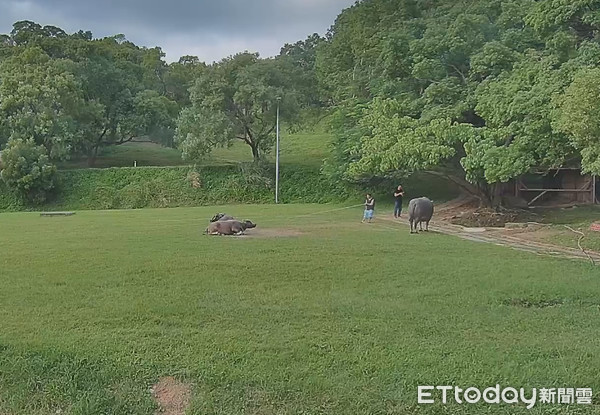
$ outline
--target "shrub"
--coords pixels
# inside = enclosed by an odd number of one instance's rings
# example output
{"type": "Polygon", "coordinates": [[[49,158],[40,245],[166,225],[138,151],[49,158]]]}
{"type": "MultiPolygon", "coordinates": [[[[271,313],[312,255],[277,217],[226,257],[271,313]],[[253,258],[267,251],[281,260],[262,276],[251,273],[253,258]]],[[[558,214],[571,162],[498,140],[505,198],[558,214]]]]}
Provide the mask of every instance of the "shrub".
{"type": "Polygon", "coordinates": [[[0,157],[2,161],[3,169],[0,174],[2,179],[8,188],[16,192],[21,197],[34,204],[41,204],[47,200],[55,187],[56,167],[49,162],[46,150],[43,146],[37,146],[33,140],[14,139],[9,141],[5,150],[3,150],[0,157]]]}
{"type": "MultiPolygon", "coordinates": [[[[50,210],[68,210],[150,208],[253,203],[274,203],[274,180],[275,172],[273,166],[243,166],[207,166],[197,169],[186,167],[155,167],[88,169],[59,171],[57,175],[55,194],[50,203],[46,203],[44,208],[50,210]]],[[[374,192],[379,203],[392,203],[392,189],[396,183],[386,183],[367,189],[332,180],[312,168],[286,165],[281,168],[280,198],[283,203],[326,203],[351,201],[354,205],[361,202],[366,190],[374,192]]],[[[426,195],[432,197],[436,202],[454,197],[455,193],[443,180],[427,177],[412,177],[401,182],[411,197],[426,195]]],[[[7,192],[4,184],[0,180],[0,210],[22,210],[26,208],[12,192],[7,192]]]]}

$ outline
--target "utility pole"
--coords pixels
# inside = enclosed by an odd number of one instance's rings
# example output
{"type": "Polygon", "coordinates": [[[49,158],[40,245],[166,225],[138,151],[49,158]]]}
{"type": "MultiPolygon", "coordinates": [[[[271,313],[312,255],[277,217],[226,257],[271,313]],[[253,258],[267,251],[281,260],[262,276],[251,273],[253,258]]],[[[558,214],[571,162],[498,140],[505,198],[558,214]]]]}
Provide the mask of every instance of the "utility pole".
{"type": "Polygon", "coordinates": [[[279,96],[277,99],[277,104],[276,127],[276,167],[275,190],[275,203],[278,204],[279,202],[279,170],[280,136],[280,126],[279,121],[280,103],[281,99],[279,96]]]}

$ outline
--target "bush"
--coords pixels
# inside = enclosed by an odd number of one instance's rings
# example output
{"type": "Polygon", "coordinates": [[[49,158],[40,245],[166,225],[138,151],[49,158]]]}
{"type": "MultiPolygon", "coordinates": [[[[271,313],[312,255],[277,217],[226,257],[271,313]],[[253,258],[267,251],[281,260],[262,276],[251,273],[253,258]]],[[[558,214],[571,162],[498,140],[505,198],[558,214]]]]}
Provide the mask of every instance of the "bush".
{"type": "MultiPolygon", "coordinates": [[[[51,203],[45,205],[45,209],[68,210],[151,208],[211,205],[233,203],[272,203],[274,199],[274,168],[266,166],[241,165],[243,166],[220,166],[196,168],[186,167],[147,167],[69,170],[58,172],[56,194],[51,203]]],[[[346,200],[353,191],[343,186],[339,187],[322,176],[316,170],[285,167],[281,173],[280,197],[283,203],[305,203],[338,202],[346,200]]],[[[19,210],[23,209],[8,198],[3,202],[3,192],[0,187],[0,210],[19,210]]]]}
{"type": "Polygon", "coordinates": [[[8,188],[14,191],[21,197],[34,204],[40,204],[46,201],[55,187],[56,167],[49,162],[46,150],[43,146],[37,146],[33,140],[14,139],[9,141],[5,150],[3,150],[0,157],[4,168],[0,174],[2,179],[8,188]]]}
{"type": "MultiPolygon", "coordinates": [[[[155,167],[88,169],[59,171],[57,175],[55,195],[43,208],[50,210],[79,210],[149,208],[254,203],[274,203],[274,167],[267,165],[258,166],[242,165],[238,166],[213,166],[196,169],[188,167],[155,167]]],[[[285,165],[281,168],[280,185],[280,200],[284,203],[329,203],[350,201],[354,204],[361,203],[366,190],[374,193],[379,203],[392,203],[392,190],[396,183],[384,183],[367,188],[352,187],[342,182],[335,182],[311,168],[285,165]]],[[[448,187],[448,183],[434,177],[412,177],[401,182],[411,198],[426,195],[437,201],[451,199],[455,194],[455,189],[448,187]]],[[[21,210],[25,208],[13,194],[7,191],[0,181],[0,210],[21,210]]]]}

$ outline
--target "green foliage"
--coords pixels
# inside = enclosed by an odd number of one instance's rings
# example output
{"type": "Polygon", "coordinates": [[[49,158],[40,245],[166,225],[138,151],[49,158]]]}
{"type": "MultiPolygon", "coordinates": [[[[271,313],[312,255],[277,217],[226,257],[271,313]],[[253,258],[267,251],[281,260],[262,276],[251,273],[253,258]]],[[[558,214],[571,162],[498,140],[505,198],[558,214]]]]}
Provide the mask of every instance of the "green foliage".
{"type": "MultiPolygon", "coordinates": [[[[59,171],[56,180],[55,196],[44,208],[57,210],[104,209],[129,209],[134,208],[191,206],[236,203],[272,203],[274,196],[274,172],[271,166],[256,165],[250,163],[237,166],[208,166],[195,169],[188,167],[156,167],[88,169],[59,171]]],[[[349,186],[333,182],[310,167],[287,167],[281,171],[280,198],[285,203],[325,203],[346,200],[351,197],[357,197],[362,192],[349,186]]],[[[0,210],[20,210],[25,207],[8,192],[0,187],[0,210]]]]}
{"type": "Polygon", "coordinates": [[[230,146],[234,139],[234,127],[228,118],[225,114],[201,108],[188,107],[181,111],[177,124],[176,140],[178,147],[182,152],[184,159],[189,160],[195,160],[199,161],[205,159],[216,147],[225,147],[230,146]]]}
{"type": "Polygon", "coordinates": [[[419,123],[419,121],[409,117],[399,115],[401,111],[396,101],[375,99],[369,107],[366,114],[360,121],[363,128],[369,132],[362,138],[360,159],[351,165],[349,171],[350,175],[359,175],[372,172],[380,175],[399,170],[405,174],[435,166],[454,155],[453,140],[448,136],[441,137],[435,133],[447,131],[451,126],[448,121],[440,128],[433,124],[428,125],[419,123]]]}
{"type": "Polygon", "coordinates": [[[565,75],[553,69],[553,61],[533,53],[517,64],[513,70],[480,85],[477,91],[477,112],[486,122],[486,126],[482,130],[482,141],[471,145],[467,163],[481,163],[486,180],[490,183],[505,182],[538,166],[559,167],[573,156],[573,150],[566,136],[552,128],[552,97],[559,93],[565,86],[565,75]]]}
{"type": "Polygon", "coordinates": [[[498,41],[493,41],[485,44],[482,48],[481,51],[472,55],[470,63],[471,73],[471,77],[476,79],[481,80],[491,76],[497,76],[504,72],[510,71],[515,63],[518,59],[518,54],[511,48],[498,41]]]}
{"type": "Polygon", "coordinates": [[[600,12],[598,8],[599,4],[596,0],[546,0],[535,2],[535,7],[532,7],[526,19],[527,23],[546,38],[552,37],[554,33],[563,29],[567,29],[579,38],[584,39],[592,39],[600,26],[600,12]]]}
{"type": "Polygon", "coordinates": [[[206,64],[200,62],[197,56],[183,56],[176,62],[170,64],[164,78],[164,82],[166,86],[167,96],[176,102],[182,107],[186,107],[191,104],[189,90],[192,87],[195,80],[206,67],[206,64]]]}
{"type": "Polygon", "coordinates": [[[85,154],[92,166],[100,148],[125,142],[139,136],[156,136],[161,142],[172,144],[174,122],[179,109],[176,103],[165,96],[169,92],[165,81],[168,68],[163,60],[164,54],[160,48],[139,48],[121,36],[93,39],[91,33],[81,31],[70,36],[57,27],[42,27],[35,22],[23,21],[15,23],[13,31],[4,38],[0,61],[0,137],[32,137],[37,143],[46,147],[52,159],[64,159],[85,154]]]}
{"type": "Polygon", "coordinates": [[[315,32],[304,40],[291,44],[286,44],[282,47],[279,55],[277,59],[283,62],[282,69],[284,69],[294,88],[299,94],[299,99],[305,106],[312,107],[319,107],[323,105],[321,92],[316,71],[316,60],[317,50],[325,40],[315,32]]]}
{"type": "Polygon", "coordinates": [[[559,100],[561,104],[557,112],[556,127],[569,135],[575,147],[581,151],[582,165],[585,172],[600,175],[600,68],[594,68],[578,72],[574,80],[559,100]]]}
{"type": "Polygon", "coordinates": [[[26,200],[34,204],[40,204],[46,201],[52,193],[55,186],[56,167],[50,163],[45,148],[41,146],[36,145],[33,140],[14,139],[9,141],[8,145],[0,154],[0,159],[2,167],[0,176],[9,189],[11,189],[26,200]]]}
{"type": "Polygon", "coordinates": [[[91,51],[77,57],[78,63],[75,69],[83,81],[83,90],[88,100],[96,104],[97,110],[88,120],[83,140],[77,151],[88,156],[90,165],[94,164],[96,156],[101,148],[129,141],[136,137],[145,136],[152,136],[158,132],[162,142],[170,143],[178,110],[177,104],[163,95],[165,93],[162,79],[165,70],[159,58],[162,55],[155,50],[148,55],[142,52],[135,46],[127,43],[120,44],[116,39],[107,38],[95,43],[91,51]],[[157,78],[149,81],[150,73],[157,78]]]}
{"type": "Polygon", "coordinates": [[[598,148],[593,113],[596,84],[586,70],[599,67],[600,4],[597,0],[485,1],[460,2],[442,1],[375,0],[356,4],[341,13],[317,55],[318,75],[329,96],[338,106],[337,114],[344,120],[333,125],[337,146],[325,170],[333,177],[350,179],[386,177],[433,169],[460,179],[467,189],[481,190],[489,203],[495,184],[506,182],[533,169],[554,168],[581,161],[587,171],[598,171],[598,148]],[[584,94],[586,82],[591,87],[584,94]],[[578,102],[578,94],[585,98],[578,102]]]}
{"type": "MultiPolygon", "coordinates": [[[[81,133],[82,121],[93,108],[88,108],[84,99],[80,83],[73,74],[65,70],[65,61],[53,60],[38,47],[30,47],[4,60],[0,66],[1,81],[0,86],[0,136],[7,139],[32,138],[36,144],[44,146],[52,159],[58,160],[67,158],[72,152],[81,133]]],[[[0,147],[4,144],[0,138],[0,147]]]]}
{"type": "MultiPolygon", "coordinates": [[[[144,90],[137,93],[133,100],[133,111],[127,122],[124,122],[123,128],[128,129],[130,135],[138,136],[154,136],[162,129],[173,131],[175,126],[175,120],[178,114],[178,107],[176,103],[154,90],[144,90]]],[[[168,139],[166,136],[162,139],[168,139]]]]}
{"type": "Polygon", "coordinates": [[[339,181],[351,181],[357,179],[348,173],[349,166],[360,159],[360,146],[362,137],[367,135],[367,130],[360,125],[360,120],[363,116],[366,110],[366,106],[357,102],[352,105],[342,106],[336,109],[331,118],[330,127],[334,134],[334,141],[331,154],[326,159],[323,166],[323,172],[334,180],[339,181]]]}
{"type": "Polygon", "coordinates": [[[212,65],[200,74],[191,90],[192,106],[182,112],[178,121],[177,134],[178,145],[189,160],[198,161],[203,159],[216,147],[229,146],[235,140],[241,140],[251,148],[254,160],[258,161],[262,156],[270,151],[274,143],[276,124],[276,108],[279,102],[282,121],[291,121],[297,116],[298,104],[298,97],[286,76],[285,68],[289,61],[272,59],[260,60],[256,54],[242,53],[212,65]]]}

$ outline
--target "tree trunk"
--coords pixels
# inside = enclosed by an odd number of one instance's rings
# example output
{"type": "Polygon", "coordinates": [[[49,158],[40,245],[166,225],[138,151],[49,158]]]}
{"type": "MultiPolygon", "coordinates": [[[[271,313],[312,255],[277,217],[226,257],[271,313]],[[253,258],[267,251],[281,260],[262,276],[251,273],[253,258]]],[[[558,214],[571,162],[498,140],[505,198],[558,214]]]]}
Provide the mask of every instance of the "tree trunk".
{"type": "Polygon", "coordinates": [[[433,171],[425,171],[425,173],[445,178],[459,187],[464,192],[475,197],[479,200],[481,207],[495,207],[494,203],[497,201],[500,202],[502,198],[496,198],[494,193],[497,186],[484,184],[485,185],[479,185],[470,183],[464,178],[457,175],[443,172],[433,171]]]}
{"type": "Polygon", "coordinates": [[[253,159],[255,163],[258,163],[260,160],[260,155],[258,145],[252,143],[250,144],[249,144],[252,150],[253,159]]]}
{"type": "Polygon", "coordinates": [[[490,199],[491,203],[491,207],[493,207],[497,209],[501,207],[502,205],[502,194],[504,189],[504,185],[501,183],[494,183],[496,184],[492,184],[488,185],[489,189],[490,199]]]}
{"type": "Polygon", "coordinates": [[[99,145],[96,145],[88,154],[87,163],[88,167],[92,168],[93,167],[94,167],[96,162],[99,148],[99,145]]]}
{"type": "Polygon", "coordinates": [[[108,131],[108,128],[104,128],[104,129],[100,135],[96,140],[93,145],[92,149],[88,152],[88,157],[87,161],[88,167],[94,167],[95,165],[99,149],[102,144],[102,141],[104,137],[108,131]]]}

